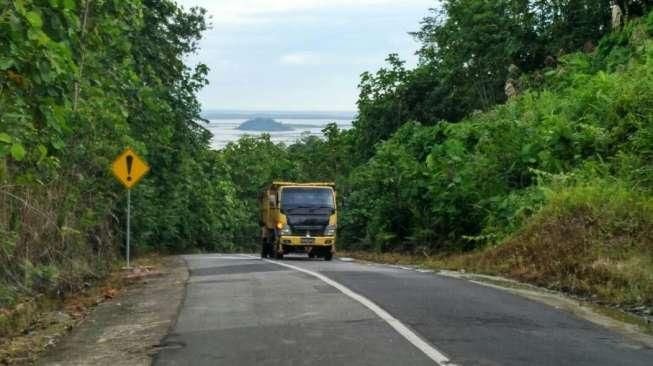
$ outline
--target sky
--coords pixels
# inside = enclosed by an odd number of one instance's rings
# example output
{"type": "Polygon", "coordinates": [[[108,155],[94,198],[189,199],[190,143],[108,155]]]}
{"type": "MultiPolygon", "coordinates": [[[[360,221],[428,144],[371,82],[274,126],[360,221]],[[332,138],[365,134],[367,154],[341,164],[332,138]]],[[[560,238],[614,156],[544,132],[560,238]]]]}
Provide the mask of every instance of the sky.
{"type": "Polygon", "coordinates": [[[389,53],[397,53],[412,66],[418,61],[414,54],[419,45],[407,32],[418,30],[420,20],[437,4],[437,0],[176,0],[184,8],[199,6],[207,9],[211,26],[205,33],[198,52],[185,58],[189,66],[202,62],[210,67],[209,84],[198,95],[205,110],[219,109],[224,110],[342,111],[355,111],[360,73],[367,71],[375,71],[385,64],[385,59],[389,53]]]}

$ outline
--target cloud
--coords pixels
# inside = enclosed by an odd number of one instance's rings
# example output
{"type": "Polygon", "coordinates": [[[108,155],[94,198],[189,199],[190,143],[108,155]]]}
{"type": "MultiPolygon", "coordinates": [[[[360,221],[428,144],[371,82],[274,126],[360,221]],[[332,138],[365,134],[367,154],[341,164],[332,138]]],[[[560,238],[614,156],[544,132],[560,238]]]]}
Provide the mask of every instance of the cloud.
{"type": "MultiPolygon", "coordinates": [[[[177,3],[187,8],[194,6],[204,7],[212,17],[213,24],[217,26],[260,23],[278,20],[279,15],[295,14],[316,9],[366,8],[370,6],[389,5],[398,6],[397,0],[177,0],[177,3]]],[[[433,0],[403,0],[400,5],[433,4],[433,0]]]]}
{"type": "Polygon", "coordinates": [[[383,65],[387,53],[398,52],[412,65],[414,61],[413,52],[417,47],[407,32],[414,30],[429,8],[437,6],[438,0],[175,0],[186,9],[196,6],[206,8],[213,27],[205,32],[198,52],[187,56],[185,62],[191,66],[203,61],[211,68],[208,77],[211,83],[198,94],[205,108],[276,109],[300,110],[305,109],[353,109],[357,100],[359,76],[364,70],[376,70],[383,65]]]}
{"type": "Polygon", "coordinates": [[[317,54],[310,52],[296,52],[292,53],[286,54],[280,57],[280,63],[288,65],[316,65],[320,63],[321,59],[317,54]]]}

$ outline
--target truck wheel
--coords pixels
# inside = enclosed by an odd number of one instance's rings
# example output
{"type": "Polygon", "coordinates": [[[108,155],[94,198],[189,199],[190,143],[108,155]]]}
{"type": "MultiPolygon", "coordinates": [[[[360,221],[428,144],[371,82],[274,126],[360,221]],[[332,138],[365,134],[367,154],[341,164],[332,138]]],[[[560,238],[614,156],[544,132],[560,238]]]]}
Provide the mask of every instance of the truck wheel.
{"type": "Polygon", "coordinates": [[[333,257],[332,251],[331,253],[330,251],[325,254],[324,259],[326,261],[331,261],[333,257]]]}
{"type": "Polygon", "coordinates": [[[262,243],[261,254],[261,258],[267,258],[271,257],[272,249],[271,251],[270,245],[267,239],[264,239],[262,243]]]}
{"type": "Polygon", "coordinates": [[[269,238],[268,237],[264,237],[261,241],[261,258],[271,258],[273,254],[272,244],[271,243],[269,238]]]}

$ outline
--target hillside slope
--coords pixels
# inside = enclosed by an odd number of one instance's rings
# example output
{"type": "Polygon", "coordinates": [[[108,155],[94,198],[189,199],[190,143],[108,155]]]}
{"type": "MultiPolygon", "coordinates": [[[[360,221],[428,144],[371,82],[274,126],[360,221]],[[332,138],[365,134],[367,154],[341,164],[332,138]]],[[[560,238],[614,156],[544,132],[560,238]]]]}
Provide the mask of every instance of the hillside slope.
{"type": "Polygon", "coordinates": [[[473,249],[471,254],[456,254],[431,261],[431,266],[498,274],[595,299],[600,302],[646,311],[653,307],[653,44],[653,16],[630,23],[624,30],[607,35],[594,52],[566,55],[556,67],[529,74],[520,80],[529,89],[515,99],[486,113],[478,113],[457,124],[442,124],[429,128],[416,123],[408,123],[379,147],[374,157],[352,176],[353,187],[344,221],[344,232],[355,250],[399,251],[415,253],[457,253],[473,249]]]}

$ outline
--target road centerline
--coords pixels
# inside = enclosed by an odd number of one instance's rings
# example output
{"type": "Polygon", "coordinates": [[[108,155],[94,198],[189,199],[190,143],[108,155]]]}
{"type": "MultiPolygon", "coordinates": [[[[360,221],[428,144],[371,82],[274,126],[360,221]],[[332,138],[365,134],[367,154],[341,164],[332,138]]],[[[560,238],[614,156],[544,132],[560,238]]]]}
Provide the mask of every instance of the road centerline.
{"type": "Polygon", "coordinates": [[[356,301],[370,310],[390,326],[405,339],[423,353],[430,359],[440,366],[455,366],[448,357],[424,340],[411,329],[378,305],[364,296],[357,293],[345,286],[319,273],[289,264],[263,259],[264,261],[307,274],[320,280],[335,288],[345,295],[356,301]]]}

